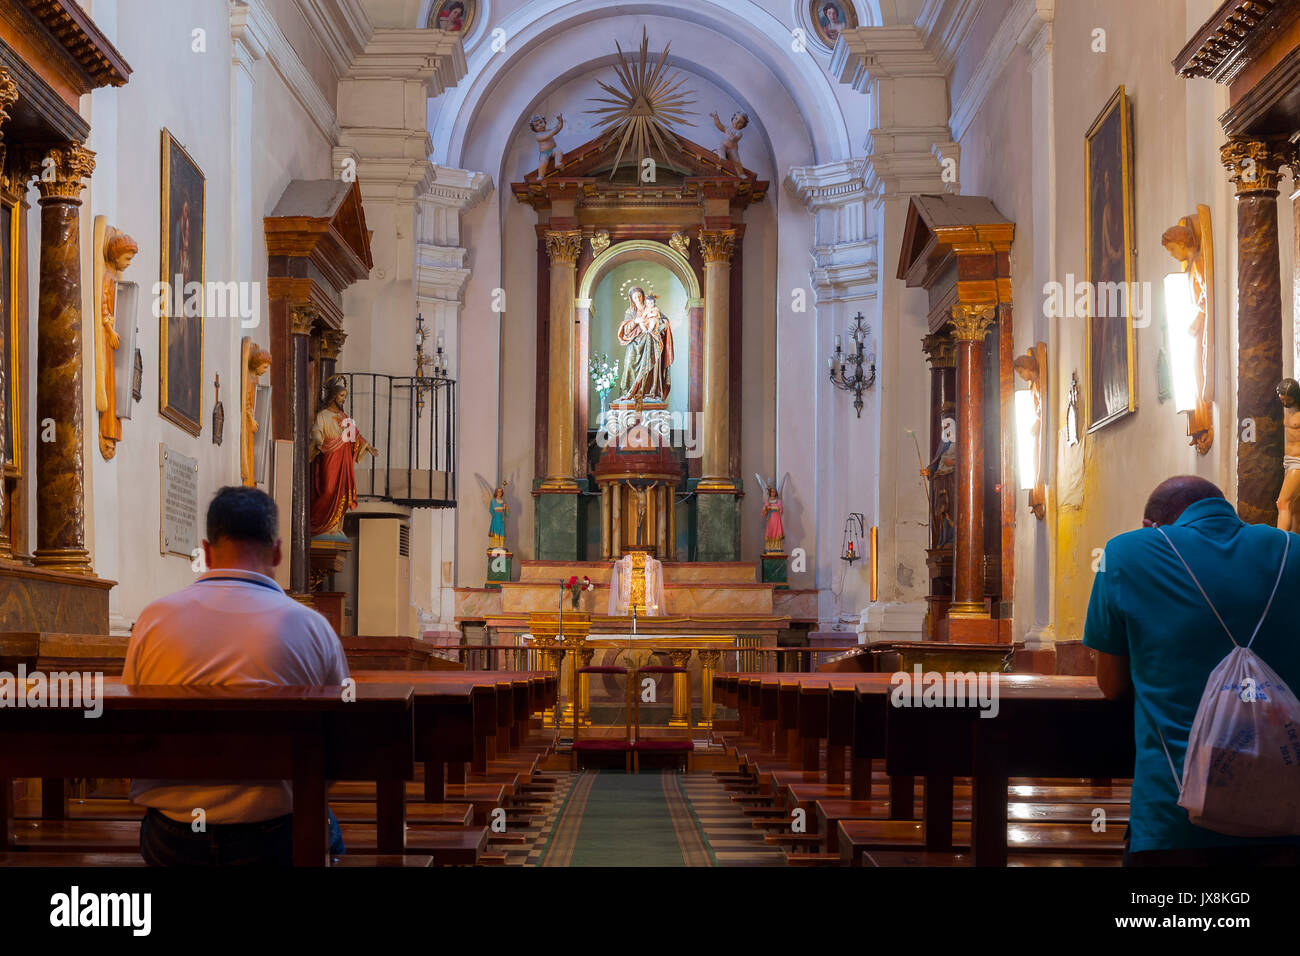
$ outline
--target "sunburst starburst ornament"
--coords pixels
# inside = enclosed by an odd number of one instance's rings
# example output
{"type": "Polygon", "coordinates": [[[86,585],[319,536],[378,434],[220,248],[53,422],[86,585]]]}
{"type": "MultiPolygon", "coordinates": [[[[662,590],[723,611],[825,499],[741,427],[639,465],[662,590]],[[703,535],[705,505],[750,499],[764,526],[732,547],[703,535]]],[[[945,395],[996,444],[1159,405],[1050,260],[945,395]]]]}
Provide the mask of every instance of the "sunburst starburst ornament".
{"type": "Polygon", "coordinates": [[[592,97],[591,102],[612,104],[585,112],[604,115],[596,124],[597,128],[612,125],[622,135],[611,174],[612,180],[629,142],[638,161],[648,156],[652,141],[663,159],[667,159],[668,145],[675,147],[679,145],[669,126],[669,122],[696,125],[685,118],[695,112],[684,108],[696,101],[679,89],[687,79],[682,73],[668,74],[664,68],[670,47],[667,43],[657,62],[651,63],[648,47],[648,33],[644,26],[638,57],[628,57],[616,41],[619,60],[614,66],[621,85],[621,90],[598,80],[598,85],[613,97],[592,97]]]}

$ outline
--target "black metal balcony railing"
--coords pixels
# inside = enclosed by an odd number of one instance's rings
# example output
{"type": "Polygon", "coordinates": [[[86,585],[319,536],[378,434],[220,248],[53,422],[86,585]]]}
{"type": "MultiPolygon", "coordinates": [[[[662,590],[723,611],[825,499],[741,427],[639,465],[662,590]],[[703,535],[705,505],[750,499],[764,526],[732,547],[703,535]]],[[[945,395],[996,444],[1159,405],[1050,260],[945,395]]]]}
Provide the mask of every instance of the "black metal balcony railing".
{"type": "Polygon", "coordinates": [[[366,455],[356,468],[357,496],[375,498],[413,507],[454,507],[456,503],[455,452],[456,416],[455,381],[447,378],[393,376],[375,373],[344,373],[348,388],[347,411],[361,433],[379,452],[378,457],[366,455]]]}

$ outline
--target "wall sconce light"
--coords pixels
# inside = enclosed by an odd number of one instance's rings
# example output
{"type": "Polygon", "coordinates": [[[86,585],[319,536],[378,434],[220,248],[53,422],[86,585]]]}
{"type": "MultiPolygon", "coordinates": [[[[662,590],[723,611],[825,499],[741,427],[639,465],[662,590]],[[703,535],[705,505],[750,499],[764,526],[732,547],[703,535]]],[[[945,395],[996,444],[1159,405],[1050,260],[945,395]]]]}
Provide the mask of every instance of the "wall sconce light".
{"type": "Polygon", "coordinates": [[[855,351],[846,356],[841,347],[841,336],[837,333],[834,338],[834,350],[828,361],[830,380],[836,388],[854,393],[854,406],[859,419],[863,407],[862,392],[873,385],[876,377],[875,354],[865,354],[864,345],[870,329],[860,311],[855,317],[849,331],[855,345],[855,351]],[[869,370],[864,374],[863,367],[865,363],[869,370]],[[850,364],[854,367],[851,373],[847,370],[850,364]]]}
{"type": "Polygon", "coordinates": [[[1045,343],[1039,342],[1013,361],[1013,369],[1030,387],[1014,392],[1014,419],[1016,435],[1017,472],[1019,488],[1029,492],[1029,507],[1037,519],[1044,519],[1046,501],[1045,478],[1047,467],[1047,431],[1044,421],[1047,364],[1045,343]]]}
{"type": "Polygon", "coordinates": [[[1188,413],[1187,433],[1200,454],[1205,455],[1213,444],[1214,321],[1213,249],[1210,211],[1207,205],[1198,204],[1196,215],[1181,218],[1179,223],[1163,232],[1162,244],[1180,264],[1181,271],[1165,276],[1164,285],[1169,357],[1175,410],[1188,413]]]}

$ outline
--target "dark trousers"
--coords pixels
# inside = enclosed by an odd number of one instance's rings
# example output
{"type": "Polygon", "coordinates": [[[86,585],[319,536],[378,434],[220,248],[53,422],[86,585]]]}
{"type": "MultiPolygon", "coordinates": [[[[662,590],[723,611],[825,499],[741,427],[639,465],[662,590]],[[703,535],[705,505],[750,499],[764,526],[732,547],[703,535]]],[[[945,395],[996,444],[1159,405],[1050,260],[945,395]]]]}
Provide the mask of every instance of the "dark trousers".
{"type": "MultiPolygon", "coordinates": [[[[256,866],[289,867],[293,865],[293,830],[291,814],[253,823],[207,825],[205,832],[194,832],[190,824],[175,821],[151,807],[142,820],[140,842],[142,856],[149,865],[163,867],[215,867],[256,866]]],[[[342,855],[345,850],[338,821],[329,810],[329,850],[332,855],[342,855]]]]}
{"type": "Polygon", "coordinates": [[[1155,850],[1134,853],[1125,849],[1123,863],[1127,867],[1300,867],[1300,846],[1283,844],[1187,849],[1155,850]]]}

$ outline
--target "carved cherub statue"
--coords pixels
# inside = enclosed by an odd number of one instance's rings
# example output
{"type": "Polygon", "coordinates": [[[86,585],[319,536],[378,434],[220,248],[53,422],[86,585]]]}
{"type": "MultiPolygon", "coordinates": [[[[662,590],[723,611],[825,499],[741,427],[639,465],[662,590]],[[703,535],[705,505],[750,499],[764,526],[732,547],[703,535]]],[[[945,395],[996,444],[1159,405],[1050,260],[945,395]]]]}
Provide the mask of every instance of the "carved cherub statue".
{"type": "Polygon", "coordinates": [[[258,346],[250,337],[244,336],[241,343],[241,418],[242,422],[241,443],[241,478],[244,485],[252,487],[255,483],[255,436],[259,427],[255,417],[255,402],[258,379],[271,367],[272,354],[258,346]]]}
{"type": "Polygon", "coordinates": [[[115,456],[117,442],[121,440],[122,432],[116,406],[115,352],[122,342],[116,326],[116,294],[118,281],[138,250],[138,243],[128,235],[106,224],[106,216],[95,217],[94,235],[96,287],[95,358],[96,381],[95,396],[100,423],[99,442],[101,454],[107,460],[115,456]]]}
{"type": "Polygon", "coordinates": [[[557,115],[557,125],[551,130],[546,129],[546,117],[541,114],[534,115],[530,120],[530,127],[536,136],[539,152],[538,179],[544,177],[547,170],[548,162],[553,164],[553,169],[559,169],[563,163],[563,154],[556,143],[555,136],[564,128],[564,119],[562,113],[557,115]]]}
{"type": "Polygon", "coordinates": [[[743,131],[749,123],[749,116],[743,111],[737,111],[731,118],[731,124],[729,128],[721,123],[718,113],[714,111],[710,115],[717,129],[725,135],[717,150],[718,157],[726,161],[742,166],[737,149],[743,131]]]}

